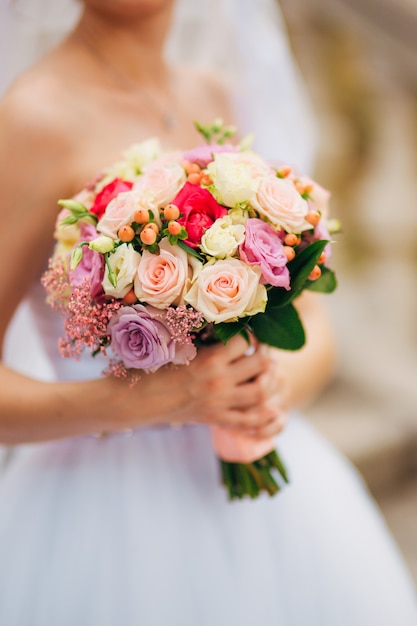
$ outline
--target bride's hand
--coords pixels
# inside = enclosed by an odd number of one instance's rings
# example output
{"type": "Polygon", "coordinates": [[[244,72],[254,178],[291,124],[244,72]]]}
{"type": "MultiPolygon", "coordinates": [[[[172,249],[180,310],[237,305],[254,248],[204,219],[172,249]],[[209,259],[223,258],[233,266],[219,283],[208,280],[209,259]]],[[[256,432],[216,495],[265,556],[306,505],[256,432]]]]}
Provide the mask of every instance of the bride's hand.
{"type": "MultiPolygon", "coordinates": [[[[276,372],[276,365],[267,351],[259,348],[249,352],[247,342],[238,335],[225,345],[219,344],[200,348],[197,357],[188,365],[174,369],[166,367],[150,375],[143,375],[138,384],[131,390],[125,388],[119,406],[117,421],[113,428],[118,429],[163,423],[183,424],[188,423],[201,423],[216,424],[245,430],[261,437],[275,434],[281,431],[285,422],[283,412],[279,407],[277,394],[279,379],[276,372]],[[134,412],[131,408],[136,405],[141,411],[134,412]]],[[[116,381],[116,387],[126,386],[125,381],[116,381]]]]}

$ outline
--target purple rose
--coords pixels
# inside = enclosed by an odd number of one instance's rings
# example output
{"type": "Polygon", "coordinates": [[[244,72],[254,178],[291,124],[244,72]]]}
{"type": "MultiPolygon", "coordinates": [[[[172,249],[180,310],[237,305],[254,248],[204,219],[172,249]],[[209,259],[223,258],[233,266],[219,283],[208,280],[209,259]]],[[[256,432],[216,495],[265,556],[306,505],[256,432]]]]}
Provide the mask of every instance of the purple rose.
{"type": "MultiPolygon", "coordinates": [[[[104,275],[104,256],[98,252],[90,249],[86,246],[82,247],[82,260],[73,271],[70,272],[70,282],[72,286],[79,286],[87,277],[90,287],[90,294],[93,299],[98,298],[104,294],[102,283],[104,275]]],[[[99,236],[94,225],[84,222],[80,222],[80,241],[91,241],[99,236]]]]}
{"type": "Polygon", "coordinates": [[[213,160],[213,154],[221,152],[238,152],[240,147],[227,144],[204,144],[193,149],[185,152],[183,156],[185,160],[198,164],[202,169],[206,168],[209,163],[213,160]]]}
{"type": "Polygon", "coordinates": [[[138,304],[131,306],[127,306],[120,308],[111,320],[108,327],[111,337],[111,347],[114,353],[120,357],[126,367],[144,370],[146,372],[152,372],[169,363],[182,364],[188,363],[196,354],[195,346],[191,343],[184,346],[179,346],[174,342],[170,333],[163,321],[163,312],[153,307],[138,304]]]}
{"type": "Polygon", "coordinates": [[[284,252],[282,242],[278,233],[268,224],[260,219],[254,218],[246,220],[245,242],[239,247],[240,259],[250,265],[259,265],[261,269],[261,282],[264,284],[269,284],[276,287],[282,287],[288,290],[290,289],[290,277],[287,265],[287,258],[284,252]]]}

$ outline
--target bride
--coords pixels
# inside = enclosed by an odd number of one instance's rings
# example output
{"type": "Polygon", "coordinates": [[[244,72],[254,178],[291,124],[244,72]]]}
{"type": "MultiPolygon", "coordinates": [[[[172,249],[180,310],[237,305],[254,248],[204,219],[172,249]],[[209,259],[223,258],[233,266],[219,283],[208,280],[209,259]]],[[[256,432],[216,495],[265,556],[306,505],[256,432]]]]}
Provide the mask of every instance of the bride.
{"type": "MultiPolygon", "coordinates": [[[[197,140],[192,119],[238,121],[243,131],[257,130],[259,150],[267,157],[283,156],[305,170],[312,150],[303,100],[274,5],[268,1],[228,0],[218,3],[180,3],[175,8],[173,0],[80,0],[80,17],[61,43],[12,83],[0,105],[1,253],[4,260],[0,290],[0,329],[3,338],[21,301],[25,298],[34,322],[23,316],[6,339],[8,353],[0,375],[0,442],[15,449],[0,479],[0,623],[9,626],[217,625],[270,623],[285,626],[410,626],[417,623],[417,610],[413,586],[380,516],[353,469],[299,417],[292,413],[285,427],[285,415],[317,394],[331,375],[334,348],[329,325],[320,297],[303,295],[298,304],[309,338],[306,348],[294,354],[257,350],[248,357],[244,339],[236,337],[225,346],[207,346],[188,367],[160,370],[144,378],[131,390],[119,379],[98,377],[103,364],[88,358],[78,363],[61,359],[56,352],[62,322],[46,307],[39,279],[51,250],[58,198],[72,196],[101,169],[118,159],[123,148],[156,134],[166,148],[195,146],[197,140]],[[291,472],[291,484],[280,496],[230,504],[219,485],[216,461],[210,443],[208,425],[218,423],[245,430],[259,437],[279,434],[279,447],[291,472]],[[172,19],[175,25],[168,41],[168,57],[194,61],[198,50],[215,52],[216,62],[230,72],[231,96],[217,76],[184,63],[166,63],[163,52],[172,19]],[[45,355],[47,374],[15,352],[21,326],[32,322],[45,355]],[[200,44],[190,51],[183,34],[200,44]]],[[[15,20],[50,18],[45,6],[41,12],[15,20]]],[[[26,4],[18,0],[10,8],[10,20],[26,4]]]]}

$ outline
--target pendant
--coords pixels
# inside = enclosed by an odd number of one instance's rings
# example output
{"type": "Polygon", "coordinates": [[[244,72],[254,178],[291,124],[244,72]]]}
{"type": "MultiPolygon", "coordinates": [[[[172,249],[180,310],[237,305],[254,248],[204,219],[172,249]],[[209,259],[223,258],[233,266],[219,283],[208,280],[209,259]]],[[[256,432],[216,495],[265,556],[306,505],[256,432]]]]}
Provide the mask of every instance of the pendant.
{"type": "Polygon", "coordinates": [[[169,130],[173,130],[175,127],[177,123],[177,121],[174,115],[170,113],[168,113],[163,116],[162,120],[165,127],[169,130]]]}

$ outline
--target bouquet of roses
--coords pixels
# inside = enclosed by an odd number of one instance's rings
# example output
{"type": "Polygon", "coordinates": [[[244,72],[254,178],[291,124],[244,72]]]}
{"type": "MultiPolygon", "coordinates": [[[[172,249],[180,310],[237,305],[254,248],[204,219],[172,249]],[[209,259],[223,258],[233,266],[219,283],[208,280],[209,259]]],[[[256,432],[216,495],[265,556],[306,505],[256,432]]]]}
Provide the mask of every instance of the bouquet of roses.
{"type": "MultiPolygon", "coordinates": [[[[218,120],[209,126],[195,125],[207,142],[189,151],[163,152],[155,138],[133,146],[124,155],[124,160],[107,169],[71,199],[58,201],[63,208],[57,220],[55,252],[42,279],[50,305],[64,313],[65,337],[59,342],[63,356],[77,358],[85,348],[108,357],[105,373],[129,379],[132,385],[141,373],[150,373],[167,364],[186,365],[196,356],[199,345],[213,341],[226,342],[239,333],[248,339],[251,334],[260,342],[279,349],[298,350],[305,342],[304,329],[292,301],[305,289],[329,292],[337,286],[333,272],[328,267],[331,224],[328,218],[328,192],[311,179],[299,176],[286,164],[269,164],[245,145],[231,142],[235,130],[218,120]]],[[[231,498],[256,497],[262,490],[274,495],[287,480],[286,470],[271,440],[258,440],[224,427],[212,427],[214,447],[221,462],[223,480],[231,498]]]]}

